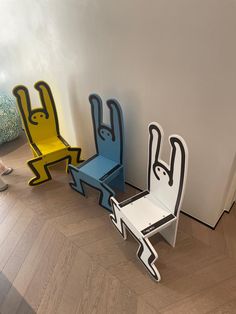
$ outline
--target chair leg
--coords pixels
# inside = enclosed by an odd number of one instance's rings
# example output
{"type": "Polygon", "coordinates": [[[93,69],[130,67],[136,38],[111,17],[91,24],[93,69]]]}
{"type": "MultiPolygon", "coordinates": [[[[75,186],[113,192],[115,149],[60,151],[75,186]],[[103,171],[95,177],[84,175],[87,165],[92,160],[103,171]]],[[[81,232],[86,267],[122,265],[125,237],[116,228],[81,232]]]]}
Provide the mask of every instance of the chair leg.
{"type": "Polygon", "coordinates": [[[84,196],[85,196],[83,185],[85,183],[90,186],[98,190],[100,193],[99,205],[110,211],[111,211],[110,199],[114,194],[113,190],[111,189],[105,184],[98,181],[90,183],[87,180],[86,176],[85,176],[83,181],[83,174],[75,167],[71,165],[69,165],[69,170],[72,176],[73,182],[70,183],[70,186],[75,190],[84,196]]]}
{"type": "Polygon", "coordinates": [[[126,191],[125,190],[125,182],[124,175],[124,171],[122,168],[119,173],[117,177],[110,183],[109,184],[112,188],[116,188],[122,192],[126,191]]]}
{"type": "Polygon", "coordinates": [[[50,180],[51,180],[51,176],[47,167],[47,166],[42,158],[43,157],[38,157],[27,162],[28,165],[32,171],[35,175],[36,176],[29,181],[29,185],[32,186],[38,185],[50,180]]]}
{"type": "Polygon", "coordinates": [[[110,218],[112,222],[121,234],[125,241],[127,238],[127,233],[125,225],[123,222],[122,218],[122,214],[119,208],[117,207],[115,202],[111,199],[112,208],[113,212],[114,213],[110,214],[110,218]]]}
{"type": "Polygon", "coordinates": [[[161,279],[160,273],[158,271],[154,264],[158,256],[157,253],[147,238],[143,238],[142,234],[136,229],[135,229],[132,225],[128,224],[128,220],[125,224],[123,220],[123,216],[120,206],[119,208],[119,204],[114,197],[113,198],[112,196],[111,201],[113,212],[114,213],[110,214],[110,218],[112,222],[120,232],[124,239],[128,238],[127,237],[126,231],[128,230],[136,240],[139,244],[139,247],[137,252],[137,256],[146,268],[151,276],[153,277],[155,281],[160,281],[161,279]]]}
{"type": "Polygon", "coordinates": [[[67,174],[69,172],[69,168],[68,165],[71,164],[74,166],[76,166],[81,162],[83,162],[83,160],[80,160],[81,150],[82,149],[78,148],[68,147],[67,151],[68,151],[70,158],[70,160],[67,160],[66,166],[66,170],[67,174]]]}
{"type": "Polygon", "coordinates": [[[121,174],[121,183],[120,181],[121,187],[121,191],[124,192],[125,192],[125,176],[124,169],[122,169],[121,174]]]}
{"type": "Polygon", "coordinates": [[[113,190],[109,188],[106,184],[103,183],[102,182],[98,188],[99,189],[101,194],[100,195],[99,204],[106,209],[110,211],[112,211],[110,202],[110,198],[115,195],[114,194],[113,190]]]}
{"type": "Polygon", "coordinates": [[[168,243],[173,247],[175,247],[176,241],[177,232],[178,224],[178,219],[177,219],[168,226],[165,228],[159,231],[159,232],[168,243]]]}
{"type": "Polygon", "coordinates": [[[137,256],[139,259],[144,265],[150,274],[156,281],[160,281],[161,279],[160,273],[158,271],[155,265],[154,264],[158,256],[157,252],[155,250],[148,239],[144,238],[140,237],[142,238],[137,239],[140,245],[137,252],[137,256]]]}
{"type": "Polygon", "coordinates": [[[78,192],[84,196],[85,196],[84,188],[83,187],[82,182],[79,176],[79,173],[76,167],[69,165],[68,169],[71,174],[73,181],[71,182],[70,183],[71,188],[78,192]]]}

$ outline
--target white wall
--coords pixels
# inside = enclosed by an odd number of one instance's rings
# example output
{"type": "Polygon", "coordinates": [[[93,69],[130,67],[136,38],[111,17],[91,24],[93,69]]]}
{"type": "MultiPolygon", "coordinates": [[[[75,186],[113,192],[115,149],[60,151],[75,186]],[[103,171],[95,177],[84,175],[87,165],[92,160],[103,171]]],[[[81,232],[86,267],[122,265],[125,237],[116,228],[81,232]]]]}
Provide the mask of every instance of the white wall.
{"type": "MultiPolygon", "coordinates": [[[[167,136],[172,133],[179,133],[186,139],[190,152],[189,173],[186,194],[183,206],[184,211],[213,226],[221,214],[225,204],[226,192],[235,153],[236,115],[236,42],[235,38],[236,20],[236,5],[234,0],[104,0],[51,0],[45,1],[20,0],[0,0],[1,17],[0,22],[0,82],[1,86],[9,90],[17,83],[23,83],[28,86],[39,79],[44,79],[52,86],[58,107],[62,128],[66,138],[73,144],[79,144],[83,147],[85,156],[91,155],[94,151],[89,104],[87,98],[90,92],[98,92],[103,98],[116,97],[123,106],[125,118],[126,139],[127,181],[144,188],[146,180],[147,135],[147,126],[150,121],[158,121],[163,127],[167,136]]],[[[164,154],[168,159],[168,147],[166,142],[164,154]]]]}

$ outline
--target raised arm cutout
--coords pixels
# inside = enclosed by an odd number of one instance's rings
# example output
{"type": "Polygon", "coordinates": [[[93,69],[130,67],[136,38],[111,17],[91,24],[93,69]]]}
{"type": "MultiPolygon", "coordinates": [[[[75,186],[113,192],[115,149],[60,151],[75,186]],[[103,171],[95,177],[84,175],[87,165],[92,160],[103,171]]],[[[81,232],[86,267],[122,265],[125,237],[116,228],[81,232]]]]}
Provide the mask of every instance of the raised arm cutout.
{"type": "Polygon", "coordinates": [[[31,104],[28,90],[25,86],[19,85],[20,86],[16,86],[13,90],[13,93],[17,100],[19,109],[23,113],[25,117],[29,117],[31,113],[31,104]]]}
{"type": "Polygon", "coordinates": [[[25,129],[26,132],[30,142],[32,143],[33,141],[29,128],[29,123],[31,123],[31,118],[32,114],[31,103],[29,94],[28,90],[25,86],[21,85],[17,85],[13,90],[13,93],[16,98],[18,105],[19,110],[21,114],[21,118],[22,118],[25,129]]]}
{"type": "Polygon", "coordinates": [[[161,144],[163,133],[163,131],[161,127],[156,123],[153,123],[149,125],[149,154],[148,159],[149,157],[148,164],[148,190],[150,189],[151,181],[151,175],[154,169],[153,168],[154,165],[158,163],[159,158],[161,151],[161,144]]]}
{"type": "MultiPolygon", "coordinates": [[[[116,142],[118,146],[123,147],[123,142],[122,144],[123,136],[123,125],[121,113],[121,109],[119,104],[116,100],[112,99],[111,99],[107,101],[107,104],[110,110],[110,114],[111,128],[113,136],[113,142],[116,142]]],[[[124,162],[123,161],[123,154],[121,153],[120,159],[120,163],[124,162]]]]}
{"type": "Polygon", "coordinates": [[[186,156],[187,148],[182,138],[175,136],[171,136],[169,140],[172,148],[170,163],[170,171],[172,179],[174,189],[178,191],[178,193],[175,206],[175,213],[176,213],[180,204],[183,187],[185,174],[185,170],[187,166],[186,163],[186,156]]]}
{"type": "Polygon", "coordinates": [[[89,101],[91,105],[92,121],[93,121],[94,131],[95,142],[97,151],[98,151],[98,145],[99,129],[102,123],[103,115],[103,109],[102,102],[101,98],[97,95],[95,94],[93,94],[89,96],[89,101]]]}
{"type": "Polygon", "coordinates": [[[122,164],[123,160],[123,129],[122,114],[121,109],[118,102],[112,99],[107,101],[107,105],[110,111],[110,123],[106,124],[103,121],[103,104],[101,99],[97,94],[93,94],[89,96],[89,100],[91,105],[92,118],[94,131],[95,142],[97,154],[122,164]]]}
{"type": "Polygon", "coordinates": [[[42,81],[40,81],[35,84],[35,88],[39,93],[42,106],[45,112],[47,120],[49,118],[52,120],[54,120],[54,124],[56,125],[57,135],[59,135],[59,126],[56,108],[52,93],[50,88],[48,84],[42,81]]]}

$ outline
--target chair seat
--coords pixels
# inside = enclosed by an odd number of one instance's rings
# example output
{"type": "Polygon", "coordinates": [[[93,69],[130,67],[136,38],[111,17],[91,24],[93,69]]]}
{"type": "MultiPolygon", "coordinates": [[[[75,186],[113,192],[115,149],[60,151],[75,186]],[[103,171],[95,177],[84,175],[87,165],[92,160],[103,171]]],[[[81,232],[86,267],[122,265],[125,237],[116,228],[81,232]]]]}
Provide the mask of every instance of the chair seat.
{"type": "Polygon", "coordinates": [[[49,154],[54,152],[57,151],[65,149],[66,146],[65,145],[58,137],[51,137],[53,138],[44,139],[46,140],[41,140],[37,142],[37,146],[43,155],[49,154]]]}
{"type": "Polygon", "coordinates": [[[167,223],[176,218],[161,202],[153,198],[149,193],[147,195],[137,199],[134,201],[129,203],[123,207],[121,207],[121,210],[124,215],[135,228],[145,236],[150,234],[156,229],[166,223],[167,223]]]}
{"type": "Polygon", "coordinates": [[[120,165],[114,161],[99,155],[92,159],[87,163],[86,163],[80,167],[79,168],[80,171],[85,174],[97,180],[101,180],[101,181],[105,179],[109,173],[112,173],[115,169],[115,168],[119,169],[120,165]]]}

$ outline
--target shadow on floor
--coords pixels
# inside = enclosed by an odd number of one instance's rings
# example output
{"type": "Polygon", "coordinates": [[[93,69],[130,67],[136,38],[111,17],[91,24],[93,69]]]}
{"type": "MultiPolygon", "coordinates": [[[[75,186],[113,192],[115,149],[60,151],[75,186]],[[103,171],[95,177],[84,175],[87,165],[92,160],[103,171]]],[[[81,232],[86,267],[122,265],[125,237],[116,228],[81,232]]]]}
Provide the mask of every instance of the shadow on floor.
{"type": "Polygon", "coordinates": [[[7,313],[16,314],[37,314],[20,294],[12,285],[12,284],[1,271],[0,274],[0,313],[3,314],[7,313]]]}

